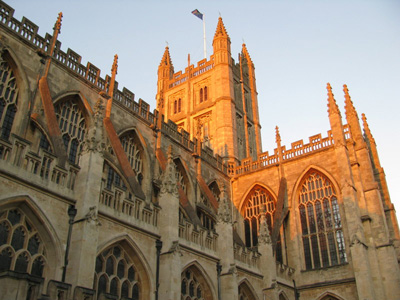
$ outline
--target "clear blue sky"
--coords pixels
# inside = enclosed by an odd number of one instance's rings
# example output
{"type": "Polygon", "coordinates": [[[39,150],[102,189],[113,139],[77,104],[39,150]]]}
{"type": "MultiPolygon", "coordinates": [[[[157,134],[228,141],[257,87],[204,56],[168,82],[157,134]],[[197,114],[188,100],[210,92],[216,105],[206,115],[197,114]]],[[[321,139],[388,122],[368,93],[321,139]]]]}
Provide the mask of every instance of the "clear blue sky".
{"type": "Polygon", "coordinates": [[[70,48],[81,55],[84,66],[89,61],[101,69],[102,78],[110,72],[114,54],[119,54],[119,65],[117,78],[120,90],[124,86],[155,108],[156,74],[167,40],[175,70],[183,70],[187,64],[187,56],[190,52],[192,64],[203,58],[203,30],[201,20],[192,15],[191,11],[197,9],[205,14],[208,56],[212,50],[212,40],[220,13],[232,42],[232,55],[236,60],[244,40],[255,65],[263,140],[263,150],[272,152],[275,147],[275,125],[279,126],[283,144],[289,148],[292,142],[302,139],[307,142],[309,136],[320,133],[324,136],[329,128],[327,109],[326,83],[330,82],[344,118],[344,107],[343,84],[347,84],[353,101],[359,114],[365,113],[378,146],[381,162],[385,170],[392,200],[397,208],[397,215],[400,216],[400,134],[400,99],[399,95],[400,79],[400,1],[378,0],[340,1],[283,1],[253,0],[243,1],[227,0],[215,1],[187,1],[73,0],[66,1],[56,0],[10,0],[5,2],[16,9],[15,16],[19,20],[24,16],[40,26],[39,32],[43,37],[46,32],[51,32],[58,13],[62,11],[64,15],[60,38],[64,52],[70,48]]]}

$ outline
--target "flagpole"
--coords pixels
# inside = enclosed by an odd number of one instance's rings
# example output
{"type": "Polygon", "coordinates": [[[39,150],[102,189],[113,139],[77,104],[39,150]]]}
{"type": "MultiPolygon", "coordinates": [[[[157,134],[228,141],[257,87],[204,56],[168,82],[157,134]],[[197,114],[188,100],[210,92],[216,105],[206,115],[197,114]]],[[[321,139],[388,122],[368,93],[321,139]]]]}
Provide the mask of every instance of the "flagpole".
{"type": "Polygon", "coordinates": [[[206,60],[207,56],[206,43],[206,38],[205,23],[205,16],[203,13],[203,32],[204,48],[204,57],[206,60]]]}

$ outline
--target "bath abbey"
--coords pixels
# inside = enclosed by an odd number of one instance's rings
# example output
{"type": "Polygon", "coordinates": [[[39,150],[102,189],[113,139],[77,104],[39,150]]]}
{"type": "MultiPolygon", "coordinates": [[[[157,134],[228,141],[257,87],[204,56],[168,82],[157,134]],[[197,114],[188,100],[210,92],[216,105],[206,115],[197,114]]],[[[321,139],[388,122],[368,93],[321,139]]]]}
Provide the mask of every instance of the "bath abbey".
{"type": "Polygon", "coordinates": [[[323,133],[284,146],[276,127],[276,143],[269,152],[262,149],[260,115],[254,63],[245,43],[236,59],[232,58],[230,37],[221,17],[217,20],[211,56],[193,64],[189,61],[185,70],[175,71],[169,47],[160,50],[160,64],[153,69],[158,75],[155,109],[126,88],[119,89],[116,79],[119,58],[115,56],[108,75],[101,77],[99,68],[89,62],[83,65],[79,54],[69,48],[61,50],[62,13],[54,17],[55,25],[44,37],[38,34],[38,26],[27,18],[16,20],[12,6],[0,1],[0,300],[103,300],[107,299],[162,300],[361,300],[400,299],[400,232],[372,130],[364,114],[359,115],[346,84],[340,97],[334,95],[328,82],[326,102],[330,128],[323,133]],[[336,100],[345,102],[345,111],[340,111],[336,100]]]}

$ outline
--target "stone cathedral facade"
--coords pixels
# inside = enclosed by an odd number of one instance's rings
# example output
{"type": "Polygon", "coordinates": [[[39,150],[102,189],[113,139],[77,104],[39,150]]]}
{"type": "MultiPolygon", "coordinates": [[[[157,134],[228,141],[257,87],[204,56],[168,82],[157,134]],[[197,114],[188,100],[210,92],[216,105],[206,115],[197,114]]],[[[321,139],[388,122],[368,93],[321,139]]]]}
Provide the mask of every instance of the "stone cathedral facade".
{"type": "Polygon", "coordinates": [[[376,145],[365,116],[360,121],[346,85],[344,89],[345,113],[340,113],[329,83],[327,87],[328,118],[331,126],[326,135],[316,134],[306,142],[298,141],[287,147],[281,144],[279,131],[276,127],[276,145],[271,153],[262,150],[254,64],[244,44],[236,62],[232,57],[230,39],[223,22],[219,17],[213,41],[213,53],[209,58],[187,66],[184,71],[175,72],[168,46],[164,52],[158,70],[156,109],[151,111],[149,105],[126,88],[118,89],[116,55],[109,75],[101,78],[99,69],[89,62],[83,65],[79,54],[70,49],[63,51],[59,39],[62,15],[58,17],[52,34],[38,35],[38,27],[28,19],[15,20],[13,8],[0,0],[0,299],[34,300],[38,299],[77,300],[111,299],[160,300],[254,300],[313,299],[317,300],[400,299],[400,236],[394,208],[391,202],[383,169],[380,164],[376,145]]]}

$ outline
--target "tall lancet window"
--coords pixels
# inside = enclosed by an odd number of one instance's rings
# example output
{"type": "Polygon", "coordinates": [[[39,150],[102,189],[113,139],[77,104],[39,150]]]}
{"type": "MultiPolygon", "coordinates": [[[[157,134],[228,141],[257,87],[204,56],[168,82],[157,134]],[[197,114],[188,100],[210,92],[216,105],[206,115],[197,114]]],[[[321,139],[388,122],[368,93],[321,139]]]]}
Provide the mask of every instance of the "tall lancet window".
{"type": "Polygon", "coordinates": [[[302,181],[299,193],[299,208],[305,263],[306,269],[315,269],[337,265],[347,262],[341,219],[336,192],[330,180],[322,174],[316,171],[309,171],[302,181]]]}
{"type": "Polygon", "coordinates": [[[55,107],[56,115],[62,135],[62,137],[69,161],[74,164],[78,164],[79,158],[79,154],[81,150],[86,130],[85,119],[83,113],[79,107],[78,103],[72,99],[69,99],[58,103],[55,107]]]}
{"type": "Polygon", "coordinates": [[[0,55],[0,137],[3,139],[8,140],[10,136],[15,115],[17,110],[17,106],[18,88],[16,83],[16,79],[12,70],[8,63],[0,55]]]}

